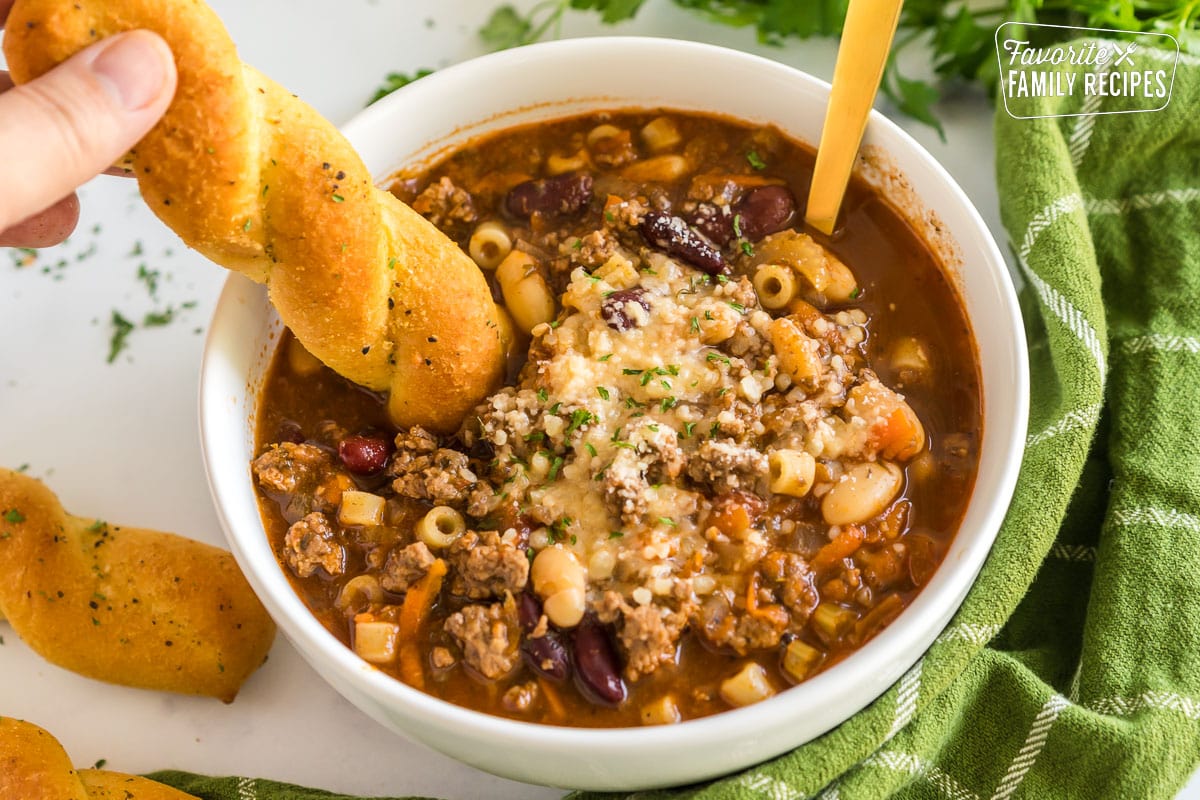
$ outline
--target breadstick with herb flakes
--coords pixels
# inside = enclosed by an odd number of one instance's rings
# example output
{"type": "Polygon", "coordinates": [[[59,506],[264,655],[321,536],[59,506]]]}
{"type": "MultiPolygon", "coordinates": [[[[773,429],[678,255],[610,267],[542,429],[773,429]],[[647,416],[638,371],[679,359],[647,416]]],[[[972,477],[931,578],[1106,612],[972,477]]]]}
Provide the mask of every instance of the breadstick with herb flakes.
{"type": "Polygon", "coordinates": [[[224,25],[204,2],[190,0],[17,0],[8,16],[3,45],[12,79],[20,85],[104,37],[136,28],[152,30],[167,41],[176,59],[179,88],[163,119],[128,153],[127,160],[148,206],[189,245],[217,263],[267,286],[272,304],[305,348],[333,370],[368,389],[389,392],[389,415],[399,427],[419,426],[444,433],[456,431],[465,415],[504,379],[505,328],[480,269],[453,241],[393,195],[375,186],[363,160],[335,127],[297,97],[241,61],[224,25]]]}
{"type": "Polygon", "coordinates": [[[230,703],[245,679],[264,662],[276,628],[227,551],[172,534],[122,526],[68,514],[48,487],[33,478],[0,467],[0,613],[29,647],[56,665],[99,680],[131,686],[215,697],[230,703]]]}
{"type": "Polygon", "coordinates": [[[136,776],[99,769],[75,770],[62,745],[47,731],[29,722],[0,716],[0,797],[9,800],[197,800],[193,795],[187,794],[160,783],[136,776]]]}

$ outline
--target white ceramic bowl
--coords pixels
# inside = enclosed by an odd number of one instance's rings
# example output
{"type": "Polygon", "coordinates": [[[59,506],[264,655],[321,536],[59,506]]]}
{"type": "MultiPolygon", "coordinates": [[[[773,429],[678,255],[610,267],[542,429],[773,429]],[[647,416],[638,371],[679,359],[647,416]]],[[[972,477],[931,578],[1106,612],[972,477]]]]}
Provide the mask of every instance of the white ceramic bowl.
{"type": "MultiPolygon", "coordinates": [[[[868,170],[873,180],[911,213],[919,229],[935,217],[953,241],[940,243],[953,260],[956,242],[961,261],[950,269],[960,288],[979,343],[985,411],[980,470],[965,520],[941,568],[907,610],[884,631],[842,663],[763,703],[674,726],[615,730],[571,729],[517,722],[456,707],[404,685],[363,662],[322,627],[293,592],[272,551],[261,524],[249,470],[258,391],[281,325],[260,287],[236,276],[229,279],[212,323],[203,364],[200,403],[202,443],[212,492],[234,556],[283,632],[310,663],[338,692],[385,726],[479,768],[517,780],[576,788],[623,790],[686,783],[728,773],[784,752],[840,724],[893,684],[933,641],[962,601],[986,557],[1011,498],[1025,437],[1029,377],[1020,314],[1003,259],[977,211],[944,169],[898,127],[875,112],[864,142],[891,161],[868,170]],[[908,185],[924,205],[913,205],[908,185]]],[[[591,110],[660,107],[716,112],[758,123],[772,123],[801,141],[817,142],[829,85],[778,63],[729,50],[680,41],[643,38],[598,38],[548,43],[496,54],[436,72],[365,110],[344,128],[374,174],[382,180],[404,165],[418,163],[482,133],[521,123],[591,110]]]]}

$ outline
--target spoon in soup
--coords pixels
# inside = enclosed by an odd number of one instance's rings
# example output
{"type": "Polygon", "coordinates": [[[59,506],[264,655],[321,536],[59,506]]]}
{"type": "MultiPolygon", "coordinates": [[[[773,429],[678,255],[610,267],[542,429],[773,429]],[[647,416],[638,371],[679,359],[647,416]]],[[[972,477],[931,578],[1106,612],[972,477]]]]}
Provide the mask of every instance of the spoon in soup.
{"type": "Polygon", "coordinates": [[[880,82],[897,25],[903,0],[850,0],[836,60],[831,94],[823,127],[806,209],[806,223],[827,235],[832,235],[850,174],[880,82]]]}

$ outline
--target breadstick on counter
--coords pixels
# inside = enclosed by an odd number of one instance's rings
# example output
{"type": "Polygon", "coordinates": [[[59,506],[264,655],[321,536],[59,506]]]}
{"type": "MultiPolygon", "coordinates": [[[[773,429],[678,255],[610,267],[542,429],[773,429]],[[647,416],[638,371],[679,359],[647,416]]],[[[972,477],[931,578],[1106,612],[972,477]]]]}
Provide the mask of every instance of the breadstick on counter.
{"type": "Polygon", "coordinates": [[[48,487],[30,477],[0,467],[0,616],[6,617],[16,634],[34,651],[59,666],[99,680],[138,687],[210,696],[231,702],[244,680],[264,662],[276,628],[227,551],[168,533],[114,525],[68,514],[48,487]]]}
{"type": "Polygon", "coordinates": [[[141,777],[97,769],[75,770],[62,745],[47,731],[31,723],[0,716],[0,798],[14,800],[197,800],[194,796],[141,777]]]}
{"type": "Polygon", "coordinates": [[[389,412],[395,424],[452,433],[467,413],[503,380],[504,362],[501,321],[485,280],[474,262],[432,224],[374,183],[363,162],[337,129],[302,101],[240,60],[227,31],[212,10],[197,0],[17,0],[8,18],[3,47],[15,83],[28,82],[81,49],[109,35],[136,28],[152,29],[168,42],[176,59],[179,88],[165,116],[127,156],[146,202],[185,242],[217,263],[267,285],[272,303],[305,348],[338,373],[373,390],[390,392],[389,412]]]}

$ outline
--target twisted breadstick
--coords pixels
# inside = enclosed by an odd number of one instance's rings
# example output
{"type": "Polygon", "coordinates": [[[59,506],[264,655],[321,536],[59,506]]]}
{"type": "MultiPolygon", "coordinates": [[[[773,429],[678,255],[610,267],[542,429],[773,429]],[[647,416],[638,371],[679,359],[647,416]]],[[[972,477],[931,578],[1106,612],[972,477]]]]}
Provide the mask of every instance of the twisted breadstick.
{"type": "Polygon", "coordinates": [[[264,662],[274,636],[274,625],[226,551],[168,533],[119,526],[67,514],[53,493],[37,480],[0,467],[0,618],[7,618],[16,634],[41,656],[62,667],[96,679],[132,686],[211,696],[230,702],[246,678],[264,662]]]}
{"type": "Polygon", "coordinates": [[[75,770],[65,749],[51,734],[33,723],[0,716],[0,797],[13,800],[197,800],[194,796],[150,780],[131,775],[96,769],[75,770]]]}
{"type": "Polygon", "coordinates": [[[172,48],[177,64],[179,89],[165,116],[128,155],[144,198],[154,212],[187,243],[217,263],[267,285],[278,313],[309,351],[340,374],[371,389],[390,392],[389,412],[399,426],[419,425],[443,432],[454,431],[467,412],[502,380],[504,363],[498,312],[478,267],[432,224],[374,184],[364,164],[340,132],[307,105],[241,61],[222,23],[201,0],[17,0],[8,18],[3,46],[14,81],[28,82],[99,38],[140,27],[160,34],[172,48]]]}

